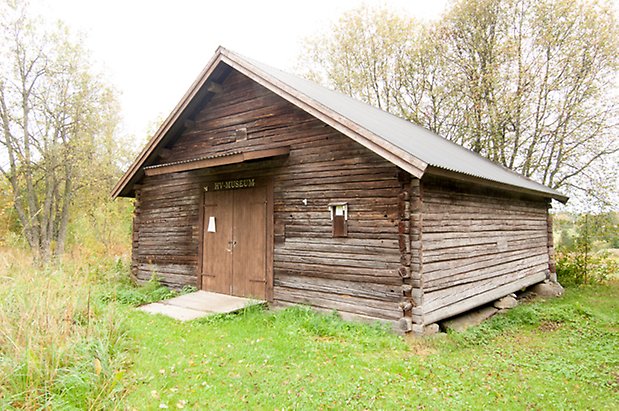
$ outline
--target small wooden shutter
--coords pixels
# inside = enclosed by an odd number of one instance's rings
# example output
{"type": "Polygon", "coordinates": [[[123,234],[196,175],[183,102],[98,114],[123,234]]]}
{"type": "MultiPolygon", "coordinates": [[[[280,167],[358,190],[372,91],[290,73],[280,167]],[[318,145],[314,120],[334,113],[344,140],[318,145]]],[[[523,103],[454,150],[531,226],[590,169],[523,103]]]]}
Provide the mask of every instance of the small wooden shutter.
{"type": "Polygon", "coordinates": [[[330,215],[332,223],[332,237],[347,237],[348,235],[347,225],[348,215],[348,203],[330,203],[329,206],[330,215]]]}
{"type": "Polygon", "coordinates": [[[335,237],[347,237],[348,233],[347,228],[347,221],[344,216],[334,216],[332,223],[333,223],[332,228],[332,236],[335,237]]]}

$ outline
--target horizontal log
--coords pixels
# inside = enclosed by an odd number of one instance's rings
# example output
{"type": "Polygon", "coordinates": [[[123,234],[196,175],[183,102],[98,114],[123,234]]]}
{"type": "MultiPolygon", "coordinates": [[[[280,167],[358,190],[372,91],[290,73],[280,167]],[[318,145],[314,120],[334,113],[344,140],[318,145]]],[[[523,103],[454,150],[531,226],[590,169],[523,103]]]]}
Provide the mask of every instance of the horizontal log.
{"type": "Polygon", "coordinates": [[[546,273],[537,273],[497,287],[462,301],[457,304],[450,305],[424,314],[424,324],[430,324],[448,318],[493,301],[504,296],[536,283],[543,281],[546,277],[546,273]]]}
{"type": "Polygon", "coordinates": [[[285,247],[301,247],[306,244],[312,246],[319,245],[332,245],[337,246],[337,245],[354,247],[361,246],[366,246],[369,248],[376,248],[395,249],[398,244],[397,240],[377,239],[366,239],[344,238],[331,238],[325,241],[325,240],[309,237],[301,239],[302,238],[287,239],[285,247]]]}
{"type": "Polygon", "coordinates": [[[527,231],[537,232],[544,229],[543,224],[539,223],[532,224],[512,222],[502,222],[500,223],[494,223],[485,225],[469,224],[451,224],[447,223],[438,225],[428,225],[424,224],[423,232],[436,233],[441,233],[456,232],[465,235],[472,232],[497,231],[497,230],[508,231],[527,231]]]}
{"type": "MultiPolygon", "coordinates": [[[[322,221],[330,224],[330,213],[328,207],[320,207],[318,211],[311,211],[301,212],[303,211],[290,212],[278,210],[274,212],[274,218],[277,220],[292,220],[315,221],[322,221]]],[[[349,221],[362,221],[361,224],[371,222],[372,220],[380,222],[387,221],[395,221],[397,218],[397,213],[391,210],[376,210],[360,211],[354,205],[349,207],[349,221]]]]}
{"type": "Polygon", "coordinates": [[[424,302],[423,307],[424,313],[428,313],[445,306],[458,303],[463,300],[499,287],[505,284],[514,282],[527,277],[536,277],[541,273],[545,275],[543,272],[544,268],[534,267],[529,269],[520,271],[504,276],[490,278],[485,280],[462,284],[447,288],[431,292],[424,292],[424,302]]]}
{"type": "Polygon", "coordinates": [[[338,258],[323,257],[310,253],[303,255],[299,255],[295,253],[285,253],[280,250],[276,250],[274,254],[274,263],[281,262],[314,265],[321,265],[326,267],[330,267],[336,271],[340,267],[368,268],[372,269],[387,270],[397,271],[400,266],[399,260],[390,262],[379,259],[360,259],[359,257],[351,256],[348,259],[344,254],[338,258]]]}
{"type": "Polygon", "coordinates": [[[142,263],[138,264],[138,268],[143,271],[147,271],[156,273],[160,273],[164,272],[166,273],[187,275],[196,276],[196,267],[194,266],[179,264],[174,264],[166,263],[168,264],[158,263],[142,263]]]}
{"type": "MultiPolygon", "coordinates": [[[[174,289],[178,289],[184,287],[182,286],[191,285],[195,286],[196,282],[196,276],[184,275],[173,273],[160,272],[156,272],[155,275],[159,280],[161,284],[174,289]]],[[[138,270],[136,273],[136,276],[139,282],[142,283],[149,281],[152,277],[153,273],[149,271],[138,270]]]]}
{"type": "Polygon", "coordinates": [[[351,281],[302,276],[284,275],[279,275],[274,280],[274,285],[284,287],[291,289],[306,290],[337,294],[343,296],[349,296],[372,299],[397,303],[400,300],[401,292],[397,286],[378,283],[351,281]]]}
{"type": "Polygon", "coordinates": [[[495,197],[485,197],[479,196],[469,199],[464,199],[455,197],[447,200],[438,201],[432,197],[432,193],[424,193],[422,205],[422,212],[425,214],[472,213],[479,212],[485,212],[489,214],[500,215],[508,217],[527,216],[532,216],[538,218],[544,216],[546,210],[535,203],[522,203],[505,201],[505,198],[495,197]]]}
{"type": "MultiPolygon", "coordinates": [[[[512,231],[498,230],[492,231],[486,230],[488,231],[469,231],[464,239],[465,241],[472,240],[476,238],[492,238],[499,239],[508,236],[526,237],[531,235],[535,236],[539,236],[543,230],[538,231],[536,230],[512,231]]],[[[461,232],[446,232],[438,233],[424,232],[423,235],[424,244],[428,244],[432,242],[440,243],[444,241],[457,240],[464,240],[461,232]]]]}
{"type": "Polygon", "coordinates": [[[321,308],[353,313],[379,318],[396,320],[402,315],[396,302],[385,302],[363,298],[351,297],[343,298],[338,295],[306,290],[301,291],[284,287],[276,286],[274,289],[274,300],[277,301],[299,304],[305,304],[315,306],[321,308]]]}
{"type": "Polygon", "coordinates": [[[533,250],[526,248],[520,250],[507,252],[498,255],[494,254],[482,255],[467,259],[461,260],[453,260],[435,263],[424,263],[424,279],[429,282],[446,278],[470,275],[484,269],[491,269],[499,265],[522,261],[528,258],[537,258],[541,256],[546,256],[545,250],[541,249],[533,250]]]}
{"type": "Polygon", "coordinates": [[[197,245],[195,248],[171,249],[157,246],[155,247],[139,247],[135,254],[137,258],[144,259],[148,256],[157,256],[161,258],[169,258],[170,256],[187,257],[197,258],[197,245]]]}
{"type": "Polygon", "coordinates": [[[502,277],[513,275],[517,273],[532,269],[543,270],[547,267],[548,259],[547,255],[539,255],[518,260],[489,266],[475,271],[457,275],[446,275],[443,277],[431,280],[424,276],[424,291],[429,292],[437,290],[456,286],[457,285],[478,282],[489,278],[502,277]]]}
{"type": "Polygon", "coordinates": [[[322,270],[312,271],[297,267],[293,265],[289,265],[286,267],[282,267],[277,264],[274,268],[274,278],[279,278],[286,276],[304,278],[313,278],[329,280],[349,281],[358,283],[379,284],[391,287],[399,287],[402,282],[401,278],[393,276],[389,272],[385,272],[381,275],[373,274],[362,274],[348,273],[337,271],[322,270]]]}
{"type": "MultiPolygon", "coordinates": [[[[496,254],[489,254],[485,255],[479,255],[471,257],[465,260],[452,260],[432,262],[424,261],[424,275],[432,277],[431,273],[440,272],[445,272],[462,273],[475,270],[490,265],[489,263],[497,259],[496,254]]],[[[502,261],[507,261],[514,259],[522,258],[532,254],[531,250],[527,247],[520,250],[513,250],[507,251],[501,254],[502,261]]],[[[539,249],[534,253],[539,254],[539,249]]]]}
{"type": "Polygon", "coordinates": [[[548,207],[545,199],[538,198],[534,199],[530,198],[524,198],[517,194],[505,192],[504,190],[497,190],[469,183],[458,183],[454,184],[454,180],[443,179],[432,181],[432,177],[424,176],[423,183],[424,203],[431,204],[434,202],[466,204],[468,202],[479,204],[480,199],[490,205],[506,205],[510,207],[526,206],[526,208],[532,208],[543,209],[548,207]]]}
{"type": "Polygon", "coordinates": [[[486,245],[496,245],[502,242],[508,245],[516,245],[523,241],[528,241],[535,242],[547,240],[543,233],[533,233],[514,231],[516,232],[506,232],[502,235],[474,236],[469,236],[452,239],[429,239],[424,234],[423,241],[423,248],[425,252],[440,250],[446,250],[455,248],[486,245]]]}
{"type": "Polygon", "coordinates": [[[373,260],[379,259],[390,260],[395,262],[399,260],[400,253],[394,248],[385,248],[376,246],[360,245],[334,244],[327,241],[323,244],[319,243],[306,243],[304,244],[299,241],[294,242],[290,239],[283,244],[278,244],[276,248],[276,253],[283,255],[312,255],[330,258],[357,258],[373,260]]]}
{"type": "Polygon", "coordinates": [[[497,258],[500,258],[500,255],[507,252],[523,250],[543,250],[543,244],[539,241],[528,244],[513,244],[504,250],[500,250],[495,243],[488,245],[464,247],[443,250],[423,251],[423,260],[424,264],[428,264],[445,261],[456,260],[460,260],[460,261],[485,255],[493,255],[497,258]]]}
{"type": "MultiPolygon", "coordinates": [[[[388,320],[365,315],[361,315],[357,313],[352,313],[340,310],[337,313],[339,317],[345,321],[358,322],[369,324],[377,324],[375,323],[383,324],[400,333],[399,323],[394,320],[388,320]]],[[[269,306],[275,309],[280,309],[288,307],[295,307],[303,304],[292,303],[283,301],[275,301],[269,306]]],[[[312,306],[311,308],[317,312],[328,314],[332,314],[334,309],[328,309],[312,306]]]]}
{"type": "Polygon", "coordinates": [[[307,276],[314,276],[328,278],[344,278],[344,276],[357,276],[371,282],[388,281],[392,281],[397,284],[401,284],[401,280],[396,271],[389,269],[379,269],[359,267],[343,266],[339,266],[335,267],[318,264],[298,263],[294,263],[286,261],[276,261],[274,264],[274,271],[280,272],[297,273],[301,273],[305,272],[307,276]]]}
{"type": "Polygon", "coordinates": [[[156,264],[161,263],[161,264],[172,263],[184,264],[196,267],[198,259],[196,255],[166,255],[144,254],[134,255],[134,262],[141,263],[152,263],[156,264]]]}

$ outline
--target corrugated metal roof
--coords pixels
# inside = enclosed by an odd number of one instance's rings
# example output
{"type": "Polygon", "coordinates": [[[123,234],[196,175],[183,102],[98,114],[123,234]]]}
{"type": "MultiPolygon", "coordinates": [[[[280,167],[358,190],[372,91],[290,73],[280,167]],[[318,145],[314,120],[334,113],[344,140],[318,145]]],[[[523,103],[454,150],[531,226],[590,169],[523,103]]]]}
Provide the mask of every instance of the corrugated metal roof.
{"type": "Polygon", "coordinates": [[[152,167],[153,156],[158,147],[174,136],[174,128],[183,118],[203,88],[207,87],[208,81],[224,63],[244,73],[267,88],[321,119],[388,160],[419,177],[423,176],[427,165],[433,174],[445,169],[454,179],[459,174],[469,176],[526,191],[533,192],[565,202],[567,197],[558,192],[495,163],[422,127],[355,99],[302,78],[239,55],[219,46],[213,57],[184,96],[113,189],[112,197],[132,195],[133,185],[144,174],[144,168],[152,167]]]}
{"type": "Polygon", "coordinates": [[[176,165],[193,163],[198,161],[207,160],[225,157],[229,157],[235,155],[242,154],[242,151],[235,151],[206,156],[199,157],[185,160],[181,160],[167,163],[157,164],[143,167],[145,170],[150,169],[154,169],[176,165]]]}
{"type": "Polygon", "coordinates": [[[431,166],[496,182],[548,194],[551,197],[566,201],[567,197],[555,190],[545,186],[485,158],[422,127],[375,107],[292,74],[285,72],[249,58],[242,57],[269,76],[274,78],[309,98],[353,122],[377,136],[407,152],[431,166]]]}

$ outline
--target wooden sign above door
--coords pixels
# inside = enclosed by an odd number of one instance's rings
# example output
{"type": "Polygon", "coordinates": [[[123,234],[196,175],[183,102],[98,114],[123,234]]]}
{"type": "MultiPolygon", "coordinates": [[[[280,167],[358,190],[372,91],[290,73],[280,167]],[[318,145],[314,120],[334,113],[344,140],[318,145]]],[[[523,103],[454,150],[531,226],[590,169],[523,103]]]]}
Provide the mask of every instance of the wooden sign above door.
{"type": "MultiPolygon", "coordinates": [[[[236,189],[251,188],[256,186],[255,180],[253,177],[248,179],[242,179],[222,181],[212,183],[212,191],[218,191],[223,190],[236,189]]],[[[210,184],[206,186],[204,188],[205,191],[209,191],[210,184]]]]}

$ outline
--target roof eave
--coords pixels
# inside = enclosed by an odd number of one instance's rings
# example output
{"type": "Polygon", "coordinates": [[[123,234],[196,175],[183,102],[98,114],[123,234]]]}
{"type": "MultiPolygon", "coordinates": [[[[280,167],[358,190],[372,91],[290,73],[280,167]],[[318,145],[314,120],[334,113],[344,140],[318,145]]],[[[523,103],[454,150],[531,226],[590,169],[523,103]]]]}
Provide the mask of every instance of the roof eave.
{"type": "Polygon", "coordinates": [[[527,194],[540,197],[557,200],[563,204],[567,203],[569,197],[549,188],[546,190],[537,190],[524,187],[499,182],[492,180],[466,174],[449,170],[434,166],[429,165],[426,169],[426,174],[479,184],[485,186],[513,192],[527,194]]]}

